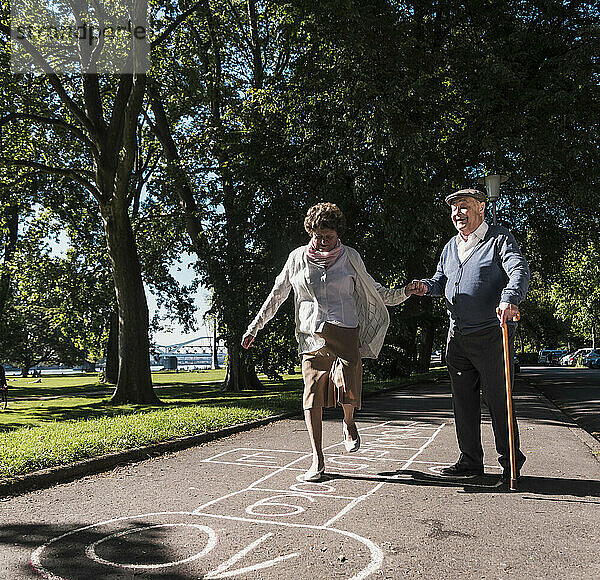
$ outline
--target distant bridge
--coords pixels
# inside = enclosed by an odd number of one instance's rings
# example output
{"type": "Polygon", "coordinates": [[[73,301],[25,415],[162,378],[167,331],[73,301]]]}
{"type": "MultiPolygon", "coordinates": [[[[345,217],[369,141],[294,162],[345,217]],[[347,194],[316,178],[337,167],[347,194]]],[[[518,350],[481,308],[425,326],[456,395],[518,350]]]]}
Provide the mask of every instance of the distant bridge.
{"type": "MultiPolygon", "coordinates": [[[[212,363],[213,341],[213,337],[199,337],[188,341],[167,345],[157,345],[153,348],[154,356],[154,362],[169,369],[174,369],[182,366],[205,367],[210,367],[212,363]]],[[[218,340],[216,346],[219,364],[222,365],[225,361],[227,353],[227,348],[218,340]]]]}

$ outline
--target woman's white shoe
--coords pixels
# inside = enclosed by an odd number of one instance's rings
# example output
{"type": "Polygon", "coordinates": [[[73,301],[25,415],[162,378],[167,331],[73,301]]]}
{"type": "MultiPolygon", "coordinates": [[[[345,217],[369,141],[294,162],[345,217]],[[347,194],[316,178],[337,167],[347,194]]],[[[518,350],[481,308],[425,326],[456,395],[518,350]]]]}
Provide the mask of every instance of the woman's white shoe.
{"type": "Polygon", "coordinates": [[[320,468],[322,469],[314,470],[310,469],[303,474],[297,476],[297,480],[303,482],[317,482],[321,480],[324,474],[324,467],[320,468]]]}
{"type": "Polygon", "coordinates": [[[349,433],[345,422],[343,422],[343,440],[344,446],[347,452],[356,452],[360,447],[360,435],[357,428],[357,435],[356,439],[349,439],[349,433]]]}

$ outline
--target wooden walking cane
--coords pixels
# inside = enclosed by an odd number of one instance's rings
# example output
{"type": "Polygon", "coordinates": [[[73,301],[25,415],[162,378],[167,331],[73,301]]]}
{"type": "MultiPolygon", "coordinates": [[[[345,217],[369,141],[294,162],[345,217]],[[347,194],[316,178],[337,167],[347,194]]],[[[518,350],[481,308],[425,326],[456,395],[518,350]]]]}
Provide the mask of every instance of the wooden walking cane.
{"type": "MultiPolygon", "coordinates": [[[[503,348],[505,372],[507,407],[508,428],[509,440],[510,470],[510,490],[515,492],[517,483],[516,474],[517,474],[514,423],[514,417],[512,395],[512,388],[510,366],[510,356],[508,330],[507,324],[505,321],[502,325],[503,348]]],[[[520,319],[520,315],[518,311],[511,319],[516,322],[520,319]]],[[[499,307],[497,310],[499,316],[501,312],[499,307]]]]}

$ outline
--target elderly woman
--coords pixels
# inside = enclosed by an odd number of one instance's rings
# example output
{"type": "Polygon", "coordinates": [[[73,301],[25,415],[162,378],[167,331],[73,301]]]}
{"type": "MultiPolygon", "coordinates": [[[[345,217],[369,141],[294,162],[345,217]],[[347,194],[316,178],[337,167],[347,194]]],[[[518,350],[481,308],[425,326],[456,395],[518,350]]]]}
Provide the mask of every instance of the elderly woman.
{"type": "Polygon", "coordinates": [[[415,290],[411,284],[402,289],[390,290],[375,282],[367,272],[359,253],[355,249],[343,245],[338,236],[345,231],[345,218],[338,207],[331,203],[319,203],[308,210],[303,226],[311,238],[307,246],[300,247],[291,252],[283,269],[276,279],[272,290],[242,339],[242,346],[247,349],[251,346],[257,334],[276,313],[293,288],[295,297],[296,336],[299,346],[304,384],[303,407],[313,455],[311,468],[297,479],[304,481],[319,481],[324,473],[324,458],[322,448],[322,408],[341,405],[343,409],[343,444],[348,452],[358,451],[360,444],[360,437],[354,419],[354,409],[361,409],[362,375],[361,357],[376,358],[382,346],[389,323],[389,315],[385,305],[397,305],[406,300],[415,290]]]}

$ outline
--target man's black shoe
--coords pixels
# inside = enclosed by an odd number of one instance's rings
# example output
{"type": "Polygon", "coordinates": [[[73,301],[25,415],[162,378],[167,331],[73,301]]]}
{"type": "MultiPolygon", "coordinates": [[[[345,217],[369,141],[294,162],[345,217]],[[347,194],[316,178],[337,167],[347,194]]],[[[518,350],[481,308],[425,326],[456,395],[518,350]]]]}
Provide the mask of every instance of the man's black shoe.
{"type": "Polygon", "coordinates": [[[467,466],[460,463],[455,464],[440,470],[440,475],[444,477],[473,477],[480,476],[484,474],[484,470],[483,466],[475,467],[467,466]]]}

